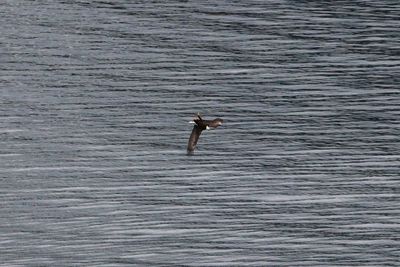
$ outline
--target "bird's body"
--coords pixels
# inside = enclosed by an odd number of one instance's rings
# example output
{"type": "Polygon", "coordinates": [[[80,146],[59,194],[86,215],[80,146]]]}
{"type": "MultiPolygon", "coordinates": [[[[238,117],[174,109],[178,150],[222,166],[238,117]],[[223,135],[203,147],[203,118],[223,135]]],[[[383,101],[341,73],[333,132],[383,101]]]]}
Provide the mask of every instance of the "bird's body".
{"type": "Polygon", "coordinates": [[[196,120],[195,118],[193,121],[195,124],[191,133],[188,143],[187,150],[189,154],[193,153],[197,144],[199,138],[203,130],[209,129],[211,128],[215,128],[223,124],[223,120],[218,118],[213,120],[203,120],[198,113],[196,120]]]}

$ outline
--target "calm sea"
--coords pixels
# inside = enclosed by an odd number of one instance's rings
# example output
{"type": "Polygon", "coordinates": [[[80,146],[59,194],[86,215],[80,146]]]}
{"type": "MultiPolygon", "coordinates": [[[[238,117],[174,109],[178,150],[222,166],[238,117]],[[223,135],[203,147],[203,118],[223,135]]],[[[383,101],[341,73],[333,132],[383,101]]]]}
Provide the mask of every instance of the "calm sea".
{"type": "Polygon", "coordinates": [[[71,0],[43,1],[5,0],[0,3],[0,148],[0,266],[288,266],[399,266],[400,258],[400,5],[399,0],[339,1],[242,0],[238,1],[97,1],[71,0]],[[202,133],[195,155],[186,156],[186,145],[193,125],[188,123],[198,111],[207,119],[224,118],[224,126],[202,133]]]}

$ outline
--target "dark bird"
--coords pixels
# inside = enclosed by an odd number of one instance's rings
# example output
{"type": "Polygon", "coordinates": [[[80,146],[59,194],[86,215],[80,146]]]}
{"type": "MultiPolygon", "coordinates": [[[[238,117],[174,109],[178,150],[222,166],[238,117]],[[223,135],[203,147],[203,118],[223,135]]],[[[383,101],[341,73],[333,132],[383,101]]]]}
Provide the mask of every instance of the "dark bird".
{"type": "Polygon", "coordinates": [[[187,150],[188,154],[192,154],[195,149],[196,145],[201,134],[203,130],[212,128],[216,128],[221,125],[222,125],[223,121],[222,119],[218,118],[217,118],[213,120],[203,120],[198,112],[197,117],[190,123],[195,123],[188,142],[187,150]]]}

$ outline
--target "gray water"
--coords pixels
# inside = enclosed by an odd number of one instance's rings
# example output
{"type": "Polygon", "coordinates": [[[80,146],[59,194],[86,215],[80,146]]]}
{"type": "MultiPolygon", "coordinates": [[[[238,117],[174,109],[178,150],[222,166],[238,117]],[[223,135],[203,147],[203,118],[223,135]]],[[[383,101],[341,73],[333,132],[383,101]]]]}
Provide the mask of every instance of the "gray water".
{"type": "Polygon", "coordinates": [[[397,0],[369,1],[91,1],[37,1],[7,0],[0,4],[1,45],[0,64],[0,266],[398,266],[400,259],[400,141],[400,4],[397,0]],[[188,123],[198,111],[208,120],[219,116],[225,120],[224,126],[203,133],[194,156],[186,156],[186,146],[192,125],[188,123]]]}

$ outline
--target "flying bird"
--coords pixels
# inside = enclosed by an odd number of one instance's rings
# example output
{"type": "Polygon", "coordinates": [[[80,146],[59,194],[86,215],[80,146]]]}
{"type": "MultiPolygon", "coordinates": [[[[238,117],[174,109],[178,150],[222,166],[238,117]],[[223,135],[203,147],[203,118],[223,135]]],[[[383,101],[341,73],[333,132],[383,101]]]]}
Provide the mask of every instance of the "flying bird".
{"type": "Polygon", "coordinates": [[[216,128],[221,125],[222,125],[223,121],[222,119],[218,118],[217,118],[213,120],[203,120],[200,115],[199,113],[198,113],[196,118],[192,121],[189,123],[193,123],[195,124],[191,133],[188,143],[187,150],[188,154],[192,154],[195,149],[196,145],[201,134],[203,130],[207,130],[211,128],[216,128]]]}

